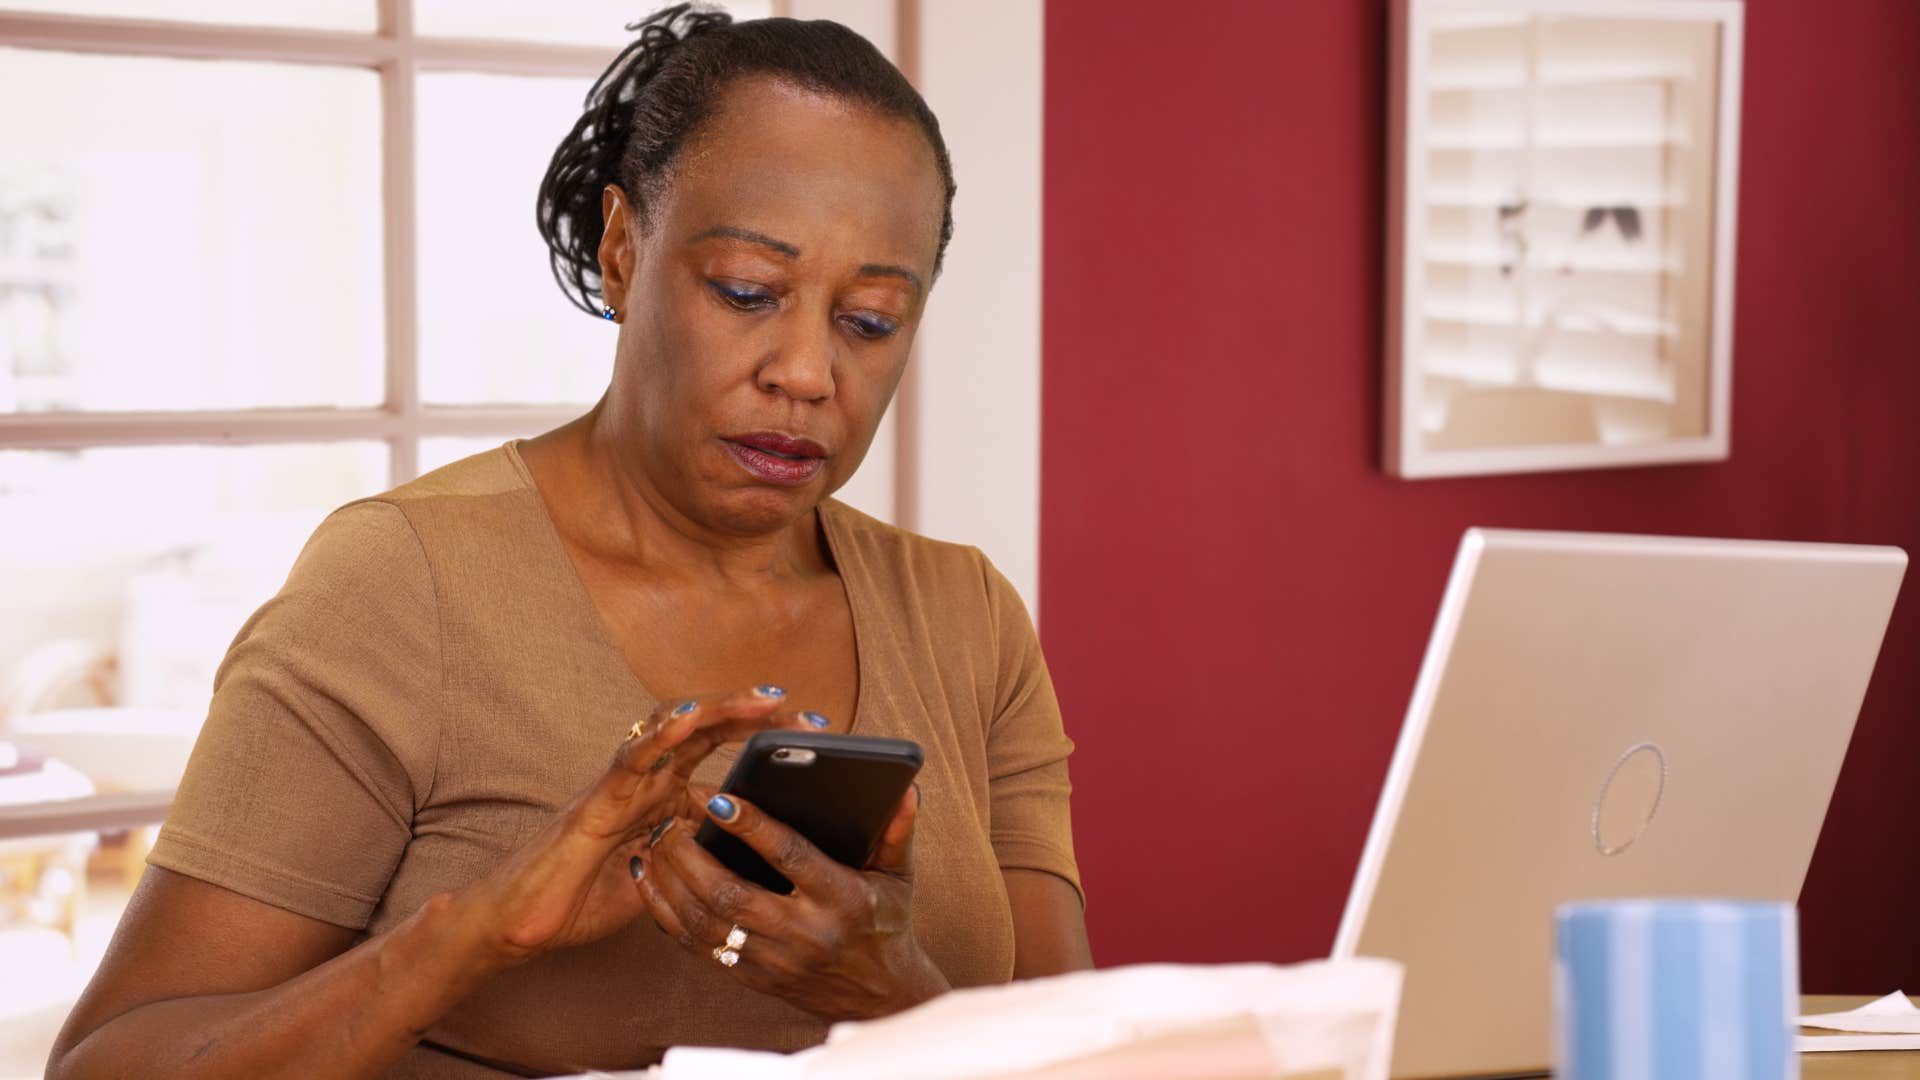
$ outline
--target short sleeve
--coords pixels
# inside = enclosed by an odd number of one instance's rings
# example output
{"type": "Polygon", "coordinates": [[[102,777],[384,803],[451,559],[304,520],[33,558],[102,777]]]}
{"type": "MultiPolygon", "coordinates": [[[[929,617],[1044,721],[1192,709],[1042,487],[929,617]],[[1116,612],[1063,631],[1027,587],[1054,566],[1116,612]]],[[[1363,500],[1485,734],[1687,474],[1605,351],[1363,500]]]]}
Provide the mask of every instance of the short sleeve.
{"type": "Polygon", "coordinates": [[[1074,745],[1064,731],[1059,707],[1032,621],[1020,597],[1009,581],[981,556],[997,654],[994,705],[987,736],[991,842],[1001,868],[1047,871],[1068,881],[1085,902],[1072,844],[1068,763],[1074,745]]]}
{"type": "Polygon", "coordinates": [[[240,630],[217,674],[211,708],[149,862],[300,914],[354,930],[365,928],[411,837],[413,816],[432,783],[440,727],[441,679],[439,619],[431,568],[406,515],[392,504],[363,501],[334,512],[311,537],[284,585],[240,630]]]}

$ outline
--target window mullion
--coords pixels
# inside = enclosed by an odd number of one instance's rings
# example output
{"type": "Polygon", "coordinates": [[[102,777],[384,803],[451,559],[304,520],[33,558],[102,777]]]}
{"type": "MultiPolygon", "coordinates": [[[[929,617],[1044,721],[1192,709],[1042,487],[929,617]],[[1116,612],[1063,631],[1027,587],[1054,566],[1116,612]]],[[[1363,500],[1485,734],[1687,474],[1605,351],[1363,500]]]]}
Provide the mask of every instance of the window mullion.
{"type": "Polygon", "coordinates": [[[421,401],[418,358],[416,185],[417,62],[413,47],[412,0],[380,0],[380,31],[391,47],[390,59],[381,65],[383,121],[382,167],[386,281],[386,408],[399,419],[399,428],[390,442],[390,480],[396,486],[418,475],[421,401]]]}

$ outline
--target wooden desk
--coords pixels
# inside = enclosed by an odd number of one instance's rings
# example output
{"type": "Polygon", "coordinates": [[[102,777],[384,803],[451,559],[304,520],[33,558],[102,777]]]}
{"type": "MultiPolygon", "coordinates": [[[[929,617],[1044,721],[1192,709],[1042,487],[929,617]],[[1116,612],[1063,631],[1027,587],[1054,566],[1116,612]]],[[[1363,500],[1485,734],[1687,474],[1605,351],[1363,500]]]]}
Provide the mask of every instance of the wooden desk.
{"type": "MultiPolygon", "coordinates": [[[[1803,1080],[1897,1080],[1920,1080],[1920,1051],[1871,1051],[1867,1052],[1822,1052],[1801,1054],[1803,1080]]],[[[1865,996],[1806,995],[1802,1000],[1802,1015],[1850,1010],[1875,999],[1865,996]]],[[[1802,1028],[1803,1034],[1826,1034],[1819,1030],[1802,1028]]]]}

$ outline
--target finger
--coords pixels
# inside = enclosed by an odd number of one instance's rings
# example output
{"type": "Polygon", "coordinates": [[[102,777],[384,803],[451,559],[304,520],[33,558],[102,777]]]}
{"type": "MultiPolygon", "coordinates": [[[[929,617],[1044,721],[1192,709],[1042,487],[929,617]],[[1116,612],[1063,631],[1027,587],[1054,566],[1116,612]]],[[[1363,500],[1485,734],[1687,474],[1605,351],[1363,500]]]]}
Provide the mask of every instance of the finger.
{"type": "Polygon", "coordinates": [[[784,709],[785,691],[777,686],[765,685],[710,699],[694,699],[671,710],[648,741],[659,750],[645,762],[649,770],[660,768],[668,759],[685,778],[718,746],[745,738],[758,731],[772,729],[811,730],[823,725],[803,714],[784,709]]]}
{"type": "Polygon", "coordinates": [[[637,888],[646,871],[646,841],[642,838],[619,845],[604,863],[602,873],[608,896],[612,897],[610,910],[614,913],[611,917],[617,925],[624,925],[643,914],[645,910],[644,899],[637,888]],[[618,887],[624,881],[637,887],[630,896],[621,892],[618,887]]]}
{"type": "Polygon", "coordinates": [[[670,758],[661,758],[645,738],[628,738],[619,748],[609,769],[568,807],[560,823],[566,837],[597,847],[617,845],[640,837],[673,813],[681,786],[677,776],[664,768],[652,768],[643,763],[650,761],[672,762],[670,758]]]}
{"type": "Polygon", "coordinates": [[[690,939],[677,913],[664,896],[657,871],[649,868],[644,877],[636,883],[646,912],[658,928],[671,939],[683,944],[690,939]]]}
{"type": "Polygon", "coordinates": [[[683,782],[716,747],[760,730],[777,727],[804,730],[812,726],[802,715],[780,709],[786,692],[777,687],[765,686],[711,699],[690,699],[657,708],[638,736],[630,734],[617,749],[613,763],[593,792],[612,806],[592,809],[615,819],[617,831],[651,827],[652,820],[640,821],[641,814],[624,812],[636,801],[648,805],[661,794],[658,785],[648,785],[647,780],[671,766],[683,782]]]}
{"type": "Polygon", "coordinates": [[[676,814],[691,822],[698,822],[704,819],[704,806],[718,790],[714,785],[698,784],[688,781],[680,796],[676,814]]]}
{"type": "Polygon", "coordinates": [[[678,700],[663,702],[657,705],[647,718],[634,724],[627,734],[627,738],[655,738],[670,720],[690,714],[699,707],[699,698],[687,698],[678,700]]]}
{"type": "MultiPolygon", "coordinates": [[[[664,884],[662,890],[674,903],[678,925],[687,925],[685,940],[709,945],[704,951],[709,957],[736,925],[747,933],[747,943],[738,950],[739,960],[731,967],[735,977],[751,988],[785,997],[785,990],[838,951],[841,935],[833,925],[806,928],[822,911],[817,905],[790,906],[787,898],[775,895],[733,874],[701,846],[689,830],[675,830],[676,839],[653,852],[664,884]]],[[[857,883],[857,875],[832,863],[857,883]]]]}
{"type": "Polygon", "coordinates": [[[701,701],[695,697],[672,702],[663,702],[655,708],[648,718],[634,724],[616,750],[612,763],[595,790],[616,804],[633,799],[646,779],[661,771],[673,761],[673,743],[662,739],[670,727],[677,731],[684,729],[686,722],[701,709],[701,701]]]}
{"type": "Polygon", "coordinates": [[[643,853],[651,852],[652,848],[660,843],[669,830],[673,829],[679,820],[679,816],[670,815],[658,823],[650,832],[643,847],[643,853]]]}
{"type": "Polygon", "coordinates": [[[723,830],[737,837],[803,892],[819,893],[845,888],[848,869],[823,853],[800,833],[767,815],[738,795],[720,793],[704,804],[707,817],[723,830]]]}
{"type": "Polygon", "coordinates": [[[663,746],[677,746],[699,731],[738,720],[767,717],[781,711],[787,693],[778,686],[764,685],[718,696],[693,700],[691,709],[669,715],[656,736],[663,746]]]}
{"type": "Polygon", "coordinates": [[[670,859],[664,858],[662,848],[671,848],[673,844],[665,844],[652,850],[646,861],[646,872],[640,884],[649,912],[663,931],[685,948],[697,952],[706,952],[723,940],[731,924],[710,909],[693,893],[670,859]]]}
{"type": "Polygon", "coordinates": [[[630,799],[640,786],[639,781],[657,771],[659,763],[669,756],[659,736],[671,721],[690,715],[697,710],[699,703],[695,698],[682,701],[663,703],[656,707],[646,719],[636,722],[616,749],[612,764],[598,786],[616,801],[630,799]]]}
{"type": "Polygon", "coordinates": [[[718,962],[712,952],[726,941],[728,932],[737,924],[747,933],[747,942],[736,951],[739,958],[730,969],[732,975],[750,989],[777,995],[806,969],[805,962],[792,945],[759,929],[768,923],[741,924],[740,920],[720,921],[726,917],[702,906],[663,857],[657,870],[650,870],[640,889],[644,906],[662,932],[697,956],[718,962]]]}
{"type": "Polygon", "coordinates": [[[868,863],[869,868],[908,880],[912,878],[911,859],[911,844],[920,803],[919,787],[915,783],[903,797],[868,863]]]}
{"type": "Polygon", "coordinates": [[[698,842],[697,838],[689,829],[684,836],[684,841],[661,845],[656,855],[685,886],[704,908],[728,923],[743,923],[767,928],[780,921],[781,916],[774,910],[778,898],[759,885],[746,881],[726,867],[698,842]]]}
{"type": "Polygon", "coordinates": [[[826,725],[824,717],[782,708],[777,697],[770,705],[762,692],[778,688],[761,688],[743,693],[753,700],[743,700],[735,706],[716,705],[711,711],[704,704],[692,715],[669,725],[661,737],[673,747],[673,766],[683,777],[690,776],[700,762],[719,746],[744,739],[763,730],[817,731],[826,725]]]}
{"type": "Polygon", "coordinates": [[[736,950],[739,960],[729,968],[733,977],[750,989],[763,993],[792,1000],[797,988],[807,979],[808,961],[783,942],[776,941],[756,931],[748,929],[746,942],[736,950]]]}
{"type": "Polygon", "coordinates": [[[727,942],[730,931],[737,927],[746,932],[747,942],[736,950],[738,957],[731,974],[751,988],[767,992],[791,983],[799,974],[818,964],[822,949],[789,939],[793,929],[784,912],[770,909],[783,900],[731,875],[681,829],[682,839],[653,852],[649,861],[657,867],[659,903],[668,910],[662,929],[670,924],[673,937],[696,955],[716,960],[714,950],[727,942]],[[752,900],[728,899],[728,892],[735,888],[752,900]],[[714,878],[702,878],[708,872],[724,881],[713,891],[714,878]]]}

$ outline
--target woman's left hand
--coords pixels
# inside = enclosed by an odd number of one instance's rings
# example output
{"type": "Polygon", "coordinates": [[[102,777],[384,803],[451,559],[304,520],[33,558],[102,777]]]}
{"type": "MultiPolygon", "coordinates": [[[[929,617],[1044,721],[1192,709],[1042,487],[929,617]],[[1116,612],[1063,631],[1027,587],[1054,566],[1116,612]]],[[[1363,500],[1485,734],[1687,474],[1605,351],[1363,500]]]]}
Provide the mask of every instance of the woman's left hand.
{"type": "Polygon", "coordinates": [[[918,807],[918,790],[908,791],[864,872],[854,870],[827,856],[798,833],[736,796],[717,796],[704,806],[709,819],[747,844],[795,885],[793,893],[782,896],[745,881],[725,868],[695,841],[694,830],[683,820],[661,835],[644,858],[644,873],[637,885],[655,922],[682,945],[713,964],[735,926],[747,934],[731,970],[741,982],[827,1020],[871,1018],[910,1008],[949,989],[949,984],[912,936],[911,838],[918,807]]]}

